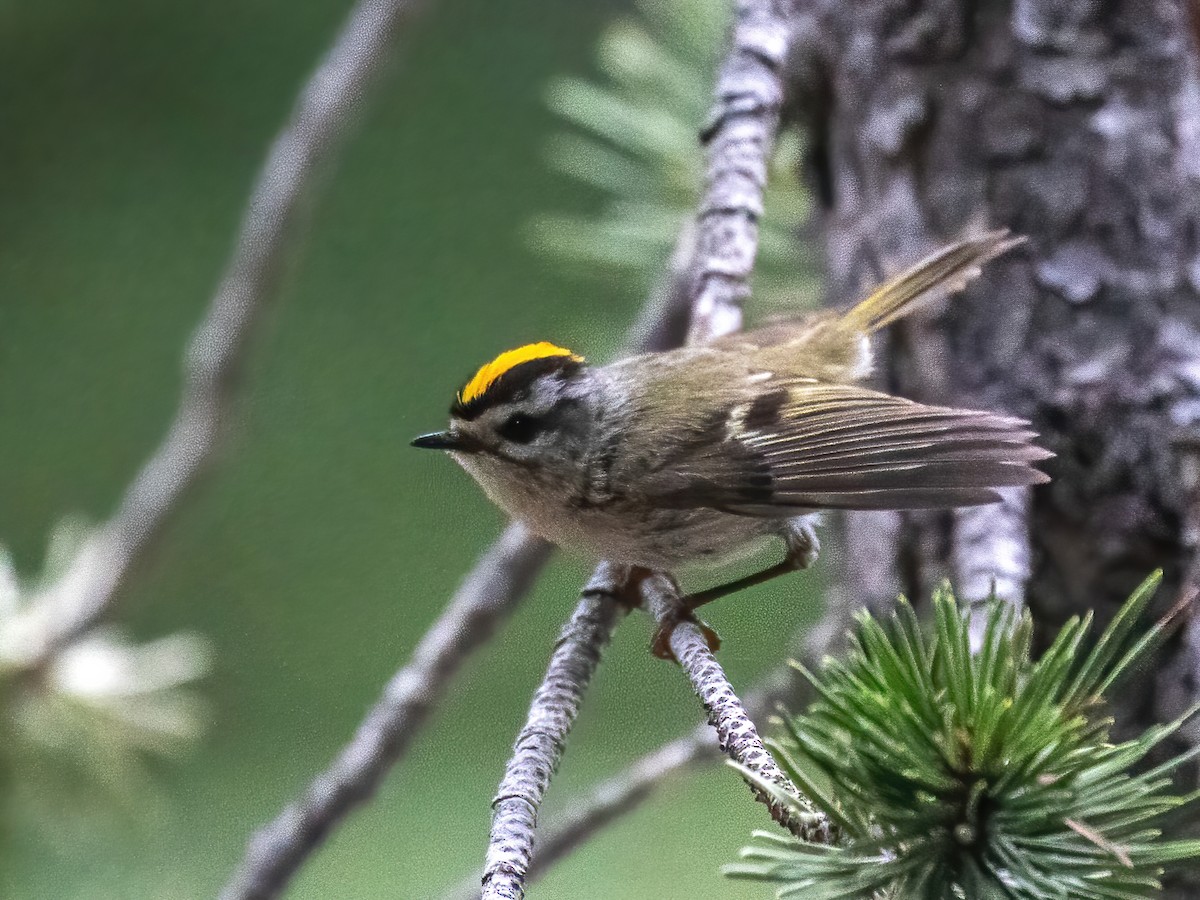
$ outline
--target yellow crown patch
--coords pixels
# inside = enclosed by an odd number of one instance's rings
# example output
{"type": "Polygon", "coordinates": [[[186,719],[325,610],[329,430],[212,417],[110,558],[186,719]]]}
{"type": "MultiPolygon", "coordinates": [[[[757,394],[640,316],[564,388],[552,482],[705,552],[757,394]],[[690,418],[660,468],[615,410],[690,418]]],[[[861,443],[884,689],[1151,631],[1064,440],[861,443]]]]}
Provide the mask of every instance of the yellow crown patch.
{"type": "Polygon", "coordinates": [[[582,362],[583,358],[564,348],[543,341],[522,346],[502,353],[490,362],[481,367],[458,394],[458,402],[463,405],[468,404],[485,394],[492,384],[517,365],[533,360],[551,357],[568,357],[575,362],[582,362]]]}

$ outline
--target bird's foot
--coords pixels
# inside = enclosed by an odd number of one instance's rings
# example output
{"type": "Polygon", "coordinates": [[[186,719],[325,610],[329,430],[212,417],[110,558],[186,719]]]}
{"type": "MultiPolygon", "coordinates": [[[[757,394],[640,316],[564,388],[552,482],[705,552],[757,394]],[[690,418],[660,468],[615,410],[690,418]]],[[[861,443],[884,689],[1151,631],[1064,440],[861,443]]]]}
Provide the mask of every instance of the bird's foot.
{"type": "Polygon", "coordinates": [[[651,652],[658,658],[670,661],[678,661],[670,645],[671,639],[676,628],[684,622],[690,622],[698,628],[705,640],[710,650],[715,653],[720,649],[721,639],[718,633],[709,625],[695,616],[690,610],[682,609],[668,620],[660,623],[654,633],[651,643],[651,652]]]}
{"type": "Polygon", "coordinates": [[[818,559],[820,550],[820,542],[815,530],[814,523],[806,518],[791,523],[785,534],[786,552],[785,560],[796,570],[804,570],[812,567],[818,559]]]}

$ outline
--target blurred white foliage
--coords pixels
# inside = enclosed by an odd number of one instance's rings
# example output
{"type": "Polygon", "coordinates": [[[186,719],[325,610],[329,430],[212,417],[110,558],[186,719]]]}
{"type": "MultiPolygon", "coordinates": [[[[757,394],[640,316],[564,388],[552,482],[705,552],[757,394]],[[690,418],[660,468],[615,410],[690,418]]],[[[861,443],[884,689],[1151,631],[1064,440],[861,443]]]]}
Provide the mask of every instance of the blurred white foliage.
{"type": "Polygon", "coordinates": [[[204,703],[191,687],[211,670],[212,654],[207,641],[195,634],[181,633],[139,643],[109,625],[91,629],[36,666],[48,635],[70,599],[69,592],[45,590],[58,581],[70,562],[96,546],[93,529],[79,519],[66,519],[53,529],[43,570],[38,577],[22,584],[9,554],[0,547],[0,742],[21,783],[33,779],[37,790],[54,790],[57,775],[65,784],[81,773],[92,784],[103,784],[122,792],[138,783],[144,755],[169,755],[186,748],[202,734],[207,717],[204,703]]]}
{"type": "MultiPolygon", "coordinates": [[[[711,104],[713,79],[725,40],[731,11],[729,4],[704,0],[637,0],[638,16],[619,20],[608,28],[599,42],[596,59],[603,81],[567,76],[551,81],[546,102],[573,130],[553,136],[546,151],[550,166],[599,192],[603,200],[594,214],[546,213],[532,221],[528,235],[533,246],[585,272],[623,275],[643,290],[659,276],[684,223],[693,217],[704,177],[704,153],[697,140],[711,104]]],[[[795,132],[781,133],[772,166],[765,214],[760,226],[759,260],[754,277],[755,305],[798,309],[812,304],[818,282],[796,236],[809,211],[808,197],[796,178],[802,148],[795,132]]]]}

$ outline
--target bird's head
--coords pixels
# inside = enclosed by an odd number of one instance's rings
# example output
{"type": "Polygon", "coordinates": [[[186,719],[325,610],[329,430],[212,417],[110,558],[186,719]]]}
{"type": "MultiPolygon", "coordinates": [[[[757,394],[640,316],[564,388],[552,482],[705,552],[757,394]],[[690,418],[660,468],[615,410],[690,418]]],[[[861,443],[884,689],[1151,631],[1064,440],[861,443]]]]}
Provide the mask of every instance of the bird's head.
{"type": "Polygon", "coordinates": [[[494,497],[491,482],[499,479],[507,482],[534,479],[544,482],[557,479],[567,483],[576,472],[587,449],[587,439],[594,420],[589,385],[591,372],[580,356],[546,341],[508,350],[480,368],[458,392],[450,409],[450,421],[447,430],[422,435],[411,441],[414,447],[447,451],[494,497]]]}

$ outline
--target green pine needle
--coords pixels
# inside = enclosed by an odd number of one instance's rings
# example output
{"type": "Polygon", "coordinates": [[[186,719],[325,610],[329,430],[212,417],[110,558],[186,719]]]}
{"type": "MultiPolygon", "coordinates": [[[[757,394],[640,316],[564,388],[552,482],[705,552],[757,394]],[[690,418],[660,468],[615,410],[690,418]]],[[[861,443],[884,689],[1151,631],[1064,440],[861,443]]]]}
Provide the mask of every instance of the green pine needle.
{"type": "Polygon", "coordinates": [[[947,587],[934,594],[932,624],[926,629],[904,599],[886,621],[862,613],[845,659],[826,660],[819,674],[807,673],[818,697],[807,713],[787,720],[788,740],[773,745],[782,767],[814,804],[841,825],[847,837],[842,847],[811,846],[789,837],[761,834],[726,871],[731,876],[776,883],[778,897],[932,900],[959,898],[1134,900],[1156,895],[1164,869],[1200,862],[1200,839],[1163,835],[1170,818],[1193,812],[1200,793],[1181,796],[1172,791],[1171,773],[1200,753],[1200,748],[1151,769],[1144,764],[1150,751],[1177,731],[1197,710],[1124,743],[1111,744],[1104,695],[1169,635],[1175,611],[1135,640],[1130,639],[1162,577],[1157,573],[1144,582],[1088,650],[1091,616],[1066,622],[1052,645],[1035,661],[1030,654],[1032,623],[1028,612],[992,602],[978,648],[971,647],[969,619],[947,587]]]}
{"type": "MultiPolygon", "coordinates": [[[[712,99],[713,78],[726,40],[732,4],[697,0],[636,0],[636,13],[609,26],[596,49],[600,80],[561,76],[549,84],[546,96],[548,107],[570,130],[552,137],[547,148],[548,166],[600,193],[600,209],[590,213],[545,213],[531,222],[526,235],[533,247],[575,270],[602,277],[609,284],[616,275],[641,292],[660,277],[683,225],[693,217],[703,184],[705,159],[698,137],[712,99]]],[[[812,303],[818,292],[814,266],[804,256],[796,235],[808,215],[809,203],[798,177],[801,148],[797,134],[780,134],[772,163],[765,213],[760,225],[758,262],[754,277],[755,309],[785,308],[792,313],[812,303]]]]}

